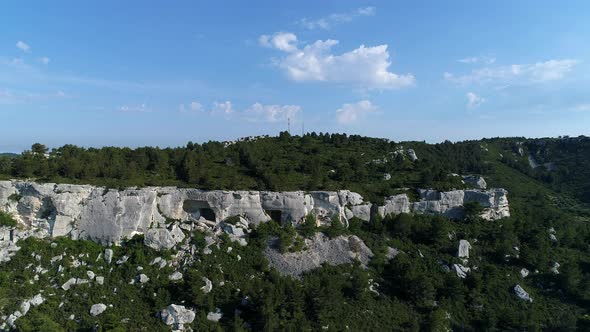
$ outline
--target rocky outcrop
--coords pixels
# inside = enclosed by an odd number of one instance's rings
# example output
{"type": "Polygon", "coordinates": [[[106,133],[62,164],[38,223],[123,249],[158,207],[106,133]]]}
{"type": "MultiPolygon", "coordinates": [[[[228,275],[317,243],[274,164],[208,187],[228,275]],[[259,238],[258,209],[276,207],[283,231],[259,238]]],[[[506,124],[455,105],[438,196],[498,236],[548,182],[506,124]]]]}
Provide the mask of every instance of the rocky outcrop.
{"type": "Polygon", "coordinates": [[[194,321],[195,317],[195,312],[181,305],[171,304],[160,312],[160,317],[165,324],[170,326],[176,330],[184,330],[184,324],[190,324],[194,321]]]}
{"type": "Polygon", "coordinates": [[[457,255],[459,258],[463,258],[468,259],[469,257],[469,251],[472,247],[470,243],[466,240],[460,240],[459,242],[458,253],[457,255]]]}
{"type": "MultiPolygon", "coordinates": [[[[509,216],[507,194],[503,189],[481,190],[459,190],[447,192],[420,190],[420,202],[411,202],[406,194],[387,197],[383,206],[376,207],[358,194],[347,190],[335,191],[290,192],[201,190],[169,187],[130,188],[123,190],[109,189],[87,185],[45,184],[17,181],[0,181],[0,209],[12,214],[19,224],[19,229],[0,228],[0,260],[5,261],[18,249],[14,244],[19,239],[31,236],[41,237],[69,236],[74,239],[89,239],[104,245],[115,245],[138,234],[144,234],[145,244],[155,249],[171,249],[183,241],[185,236],[184,231],[192,229],[191,224],[217,225],[231,217],[239,217],[245,225],[227,226],[223,229],[242,245],[247,244],[240,231],[247,230],[248,224],[256,224],[274,219],[283,223],[299,223],[309,214],[313,214],[319,225],[328,224],[335,217],[347,226],[349,219],[356,218],[368,221],[375,210],[381,216],[408,212],[440,214],[450,217],[461,217],[463,203],[477,201],[484,207],[483,218],[491,220],[509,216]]],[[[108,261],[111,256],[106,251],[104,258],[108,261]]]]}
{"type": "Polygon", "coordinates": [[[7,325],[14,329],[15,327],[15,321],[19,318],[25,316],[28,312],[30,310],[31,306],[36,307],[40,305],[45,302],[45,298],[40,294],[38,294],[33,297],[22,302],[19,310],[16,311],[5,318],[5,322],[0,326],[0,330],[5,330],[7,325]]]}
{"type": "Polygon", "coordinates": [[[488,220],[495,220],[510,216],[509,207],[507,196],[507,191],[503,189],[479,190],[475,189],[467,190],[456,190],[444,192],[433,190],[425,190],[419,189],[420,201],[411,203],[406,193],[388,197],[383,206],[378,207],[378,214],[383,217],[389,214],[409,213],[410,212],[422,214],[433,214],[442,215],[451,218],[462,218],[464,215],[464,204],[472,202],[478,202],[483,208],[481,215],[482,218],[488,220]]]}
{"type": "Polygon", "coordinates": [[[305,240],[305,245],[307,249],[297,252],[287,253],[280,253],[277,247],[278,244],[276,240],[271,240],[268,247],[263,251],[270,264],[282,274],[291,276],[297,278],[306,272],[317,268],[326,263],[333,265],[348,264],[358,260],[365,267],[373,255],[372,251],[367,247],[361,239],[355,236],[341,236],[331,239],[322,233],[316,233],[314,237],[305,240]]]}
{"type": "Polygon", "coordinates": [[[462,177],[464,183],[474,188],[479,189],[485,189],[487,188],[487,184],[484,178],[480,176],[472,175],[467,175],[462,177]]]}
{"type": "Polygon", "coordinates": [[[453,264],[452,267],[452,269],[456,274],[459,278],[463,279],[467,277],[467,274],[471,272],[471,269],[460,264],[453,264]]]}

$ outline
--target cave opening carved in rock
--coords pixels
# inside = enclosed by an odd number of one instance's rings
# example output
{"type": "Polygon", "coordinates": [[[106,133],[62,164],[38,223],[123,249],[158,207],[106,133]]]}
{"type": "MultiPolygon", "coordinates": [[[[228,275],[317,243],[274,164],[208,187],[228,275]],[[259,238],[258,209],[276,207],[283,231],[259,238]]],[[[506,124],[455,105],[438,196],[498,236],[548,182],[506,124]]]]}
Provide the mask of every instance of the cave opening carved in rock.
{"type": "Polygon", "coordinates": [[[282,211],[280,210],[265,210],[265,212],[269,215],[272,220],[277,222],[280,223],[282,222],[282,211]]]}
{"type": "Polygon", "coordinates": [[[207,201],[197,200],[185,200],[183,203],[183,210],[189,214],[189,216],[197,220],[201,217],[205,218],[207,220],[212,221],[216,221],[216,215],[215,213],[207,201]]]}

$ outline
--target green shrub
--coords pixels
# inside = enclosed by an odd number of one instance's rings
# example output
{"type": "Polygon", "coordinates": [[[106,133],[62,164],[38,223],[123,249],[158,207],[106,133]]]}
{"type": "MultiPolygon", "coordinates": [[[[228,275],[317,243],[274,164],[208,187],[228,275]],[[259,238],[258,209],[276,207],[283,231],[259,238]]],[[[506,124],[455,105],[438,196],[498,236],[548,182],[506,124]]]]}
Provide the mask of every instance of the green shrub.
{"type": "Polygon", "coordinates": [[[17,221],[8,213],[1,211],[0,212],[0,226],[16,227],[17,223],[17,221]]]}
{"type": "Polygon", "coordinates": [[[309,237],[313,235],[317,231],[316,220],[315,216],[311,213],[306,216],[304,221],[298,228],[299,234],[300,234],[305,237],[309,237]]]}
{"type": "Polygon", "coordinates": [[[22,197],[23,196],[17,193],[14,193],[12,194],[8,197],[8,200],[16,202],[20,201],[20,200],[22,197]]]}

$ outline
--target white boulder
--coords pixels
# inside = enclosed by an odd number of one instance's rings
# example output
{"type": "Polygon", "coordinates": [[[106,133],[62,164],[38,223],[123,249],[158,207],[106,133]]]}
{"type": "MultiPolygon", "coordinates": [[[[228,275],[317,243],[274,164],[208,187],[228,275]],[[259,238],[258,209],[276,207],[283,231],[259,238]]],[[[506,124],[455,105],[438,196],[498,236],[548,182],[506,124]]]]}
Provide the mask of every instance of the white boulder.
{"type": "Polygon", "coordinates": [[[211,280],[205,277],[204,277],[201,279],[205,282],[205,286],[204,286],[200,288],[205,294],[210,293],[213,287],[211,280]]]}
{"type": "Polygon", "coordinates": [[[467,274],[471,271],[471,269],[460,264],[453,264],[452,266],[452,270],[455,272],[458,277],[462,279],[466,278],[467,274]]]}
{"type": "Polygon", "coordinates": [[[466,240],[462,239],[459,242],[458,253],[457,257],[468,259],[469,257],[469,251],[472,247],[470,243],[466,240]]]}
{"type": "Polygon", "coordinates": [[[107,307],[105,304],[101,303],[97,304],[95,304],[91,306],[90,313],[91,316],[96,316],[101,314],[105,311],[107,307]]]}
{"type": "Polygon", "coordinates": [[[180,272],[176,271],[168,276],[168,279],[172,281],[182,280],[181,279],[183,278],[183,274],[180,272]]]}
{"type": "Polygon", "coordinates": [[[104,257],[107,264],[111,264],[113,256],[113,250],[111,249],[105,249],[104,257]]]}
{"type": "Polygon", "coordinates": [[[518,284],[514,287],[514,291],[518,298],[525,301],[533,302],[533,300],[527,292],[518,284]]]}
{"type": "Polygon", "coordinates": [[[164,324],[171,326],[175,329],[182,330],[184,329],[183,325],[192,323],[195,318],[195,312],[181,305],[171,304],[160,312],[160,316],[164,324]]]}

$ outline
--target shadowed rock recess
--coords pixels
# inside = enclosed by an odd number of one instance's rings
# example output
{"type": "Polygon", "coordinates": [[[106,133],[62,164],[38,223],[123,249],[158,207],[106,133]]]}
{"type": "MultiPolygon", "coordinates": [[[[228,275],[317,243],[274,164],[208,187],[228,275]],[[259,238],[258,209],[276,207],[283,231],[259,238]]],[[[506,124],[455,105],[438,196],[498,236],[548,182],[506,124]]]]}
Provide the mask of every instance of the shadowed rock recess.
{"type": "Polygon", "coordinates": [[[0,236],[2,256],[10,255],[17,240],[33,236],[40,238],[49,237],[68,236],[74,239],[89,239],[104,245],[115,245],[138,234],[145,234],[145,244],[156,249],[170,249],[185,238],[181,225],[194,223],[217,224],[231,217],[240,216],[253,225],[279,218],[281,223],[292,222],[298,224],[311,212],[316,217],[319,224],[328,224],[333,218],[337,218],[346,225],[352,217],[367,221],[376,213],[381,216],[403,213],[419,213],[438,214],[457,219],[463,215],[463,204],[470,202],[479,202],[483,209],[481,217],[488,220],[494,220],[509,216],[507,192],[503,189],[477,190],[458,190],[443,192],[432,190],[419,190],[420,201],[412,202],[405,193],[385,198],[384,205],[376,206],[363,200],[361,195],[347,190],[333,191],[291,192],[202,190],[168,187],[131,188],[119,190],[93,186],[12,181],[0,181],[0,209],[13,215],[21,226],[16,228],[1,227],[0,236]]]}

